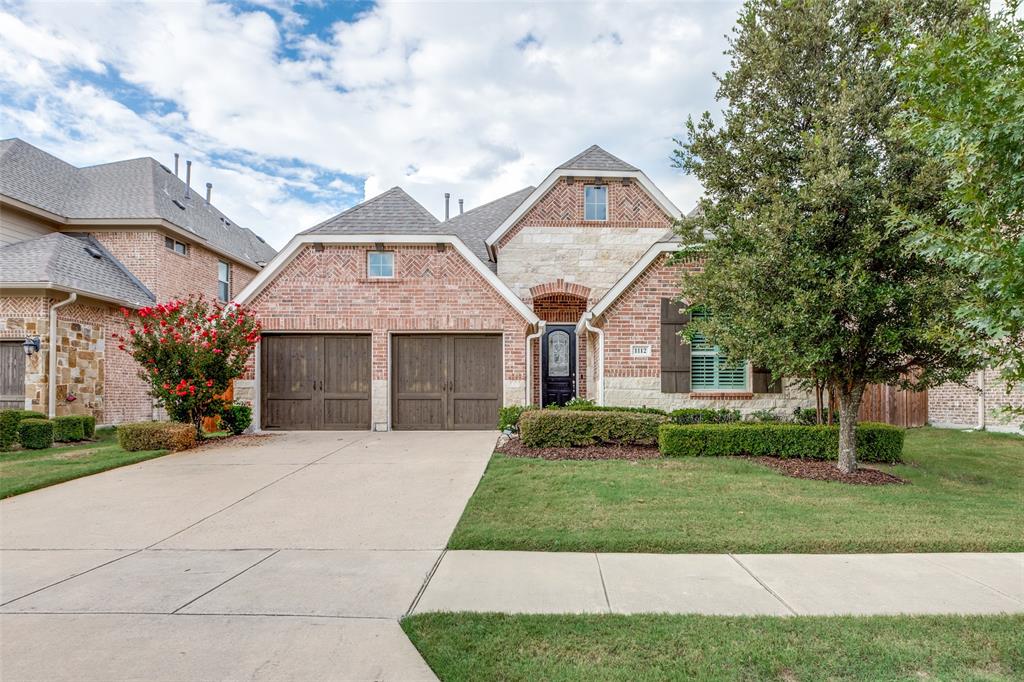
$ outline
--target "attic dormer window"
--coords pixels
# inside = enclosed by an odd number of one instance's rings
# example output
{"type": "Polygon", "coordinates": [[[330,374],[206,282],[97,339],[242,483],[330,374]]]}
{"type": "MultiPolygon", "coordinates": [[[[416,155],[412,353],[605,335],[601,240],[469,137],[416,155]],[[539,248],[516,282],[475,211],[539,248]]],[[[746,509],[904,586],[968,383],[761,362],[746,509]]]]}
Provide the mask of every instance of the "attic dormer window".
{"type": "Polygon", "coordinates": [[[607,187],[603,185],[586,185],[584,189],[584,220],[591,221],[603,221],[607,220],[607,187]]]}

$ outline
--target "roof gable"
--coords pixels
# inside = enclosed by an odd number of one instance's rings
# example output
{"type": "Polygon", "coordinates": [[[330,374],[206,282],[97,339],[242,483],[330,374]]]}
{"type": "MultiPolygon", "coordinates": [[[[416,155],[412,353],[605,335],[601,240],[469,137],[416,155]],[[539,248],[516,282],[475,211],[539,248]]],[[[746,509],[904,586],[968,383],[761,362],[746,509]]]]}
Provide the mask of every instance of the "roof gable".
{"type": "Polygon", "coordinates": [[[379,233],[410,234],[443,233],[439,228],[441,224],[430,212],[397,185],[383,193],[354,206],[299,234],[346,234],[379,233]]]}
{"type": "Polygon", "coordinates": [[[597,145],[593,145],[557,167],[561,169],[582,170],[629,171],[638,171],[639,169],[616,157],[597,145]]]}

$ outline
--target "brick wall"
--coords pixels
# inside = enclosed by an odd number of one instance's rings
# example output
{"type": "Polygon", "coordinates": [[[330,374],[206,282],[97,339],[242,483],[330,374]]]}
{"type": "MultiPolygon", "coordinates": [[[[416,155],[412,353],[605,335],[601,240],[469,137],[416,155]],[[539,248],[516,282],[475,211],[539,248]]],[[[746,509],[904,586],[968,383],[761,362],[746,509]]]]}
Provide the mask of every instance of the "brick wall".
{"type": "MultiPolygon", "coordinates": [[[[660,299],[679,297],[680,281],[684,271],[698,271],[702,265],[695,259],[669,264],[669,255],[662,255],[649,266],[604,313],[597,324],[604,330],[605,402],[610,405],[643,405],[668,409],[684,407],[729,407],[747,413],[767,409],[783,414],[790,414],[794,407],[813,404],[812,396],[785,381],[781,394],[744,394],[740,396],[721,394],[666,394],[661,392],[660,383],[661,352],[660,341],[660,299]],[[631,357],[630,348],[634,344],[650,344],[651,354],[648,358],[631,357]]],[[[590,346],[592,362],[596,363],[596,347],[590,346]]]]}
{"type": "MultiPolygon", "coordinates": [[[[452,246],[386,245],[386,249],[395,252],[395,279],[369,279],[366,272],[368,246],[327,244],[321,252],[310,246],[304,248],[250,303],[267,331],[369,331],[371,335],[374,389],[375,393],[388,376],[387,353],[389,332],[420,331],[468,332],[477,331],[504,332],[504,382],[523,382],[525,378],[524,341],[528,323],[452,246]]],[[[374,395],[374,423],[387,420],[379,411],[386,409],[386,402],[374,395]]],[[[521,385],[518,392],[518,403],[523,401],[521,385]]],[[[506,400],[516,397],[506,392],[506,400]]]]}
{"type": "Polygon", "coordinates": [[[183,256],[165,247],[165,235],[157,231],[138,230],[134,231],[101,231],[93,234],[98,240],[162,301],[194,294],[202,294],[209,299],[216,299],[218,292],[218,260],[231,263],[232,291],[233,296],[242,290],[256,274],[256,270],[229,260],[195,243],[189,244],[188,253],[183,256]]]}
{"type": "Polygon", "coordinates": [[[1024,421],[1019,417],[1009,420],[1000,412],[1003,407],[1024,408],[1024,386],[1018,386],[1011,392],[1007,394],[1005,382],[1000,379],[998,370],[987,370],[983,373],[976,373],[967,379],[967,386],[950,383],[928,389],[928,419],[931,424],[943,427],[976,428],[979,424],[979,397],[984,391],[985,427],[990,430],[1009,431],[1018,431],[1024,421]]]}

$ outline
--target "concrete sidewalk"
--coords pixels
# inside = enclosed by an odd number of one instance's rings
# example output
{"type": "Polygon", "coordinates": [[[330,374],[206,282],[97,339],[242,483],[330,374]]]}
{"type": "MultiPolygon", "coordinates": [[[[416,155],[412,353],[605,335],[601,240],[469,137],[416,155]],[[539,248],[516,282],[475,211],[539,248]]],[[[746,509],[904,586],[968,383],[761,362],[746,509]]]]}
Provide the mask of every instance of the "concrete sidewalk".
{"type": "Polygon", "coordinates": [[[1024,613],[1024,554],[705,555],[610,554],[484,551],[447,551],[412,611],[458,611],[521,613],[687,613],[725,615],[950,614],[1024,613]]]}

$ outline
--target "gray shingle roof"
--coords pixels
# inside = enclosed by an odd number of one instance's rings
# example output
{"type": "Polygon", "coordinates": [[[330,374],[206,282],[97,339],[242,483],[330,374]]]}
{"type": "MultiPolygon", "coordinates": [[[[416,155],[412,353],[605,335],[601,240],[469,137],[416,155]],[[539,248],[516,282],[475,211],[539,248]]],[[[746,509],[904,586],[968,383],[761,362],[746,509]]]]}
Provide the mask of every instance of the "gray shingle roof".
{"type": "Polygon", "coordinates": [[[443,223],[442,227],[446,232],[455,234],[493,271],[497,265],[490,258],[485,242],[486,238],[533,192],[534,187],[527,187],[456,216],[443,223]]]}
{"type": "Polygon", "coordinates": [[[55,233],[0,248],[0,287],[6,283],[51,283],[104,298],[139,306],[153,304],[155,296],[93,238],[84,234],[55,233]]]}
{"type": "Polygon", "coordinates": [[[358,234],[375,233],[416,234],[443,233],[438,229],[440,222],[425,208],[398,186],[354,206],[331,218],[301,233],[304,234],[358,234]]]}
{"type": "Polygon", "coordinates": [[[593,145],[558,167],[559,169],[582,170],[621,171],[638,171],[639,169],[625,162],[609,153],[597,145],[593,145]]]}
{"type": "Polygon", "coordinates": [[[148,157],[81,168],[77,168],[19,139],[0,140],[0,193],[20,201],[70,219],[163,219],[194,234],[200,242],[204,241],[240,259],[254,263],[269,261],[277,252],[250,230],[237,225],[204,199],[202,192],[192,189],[190,199],[185,198],[185,183],[154,159],[148,157]],[[176,206],[175,199],[185,207],[176,206]]]}

